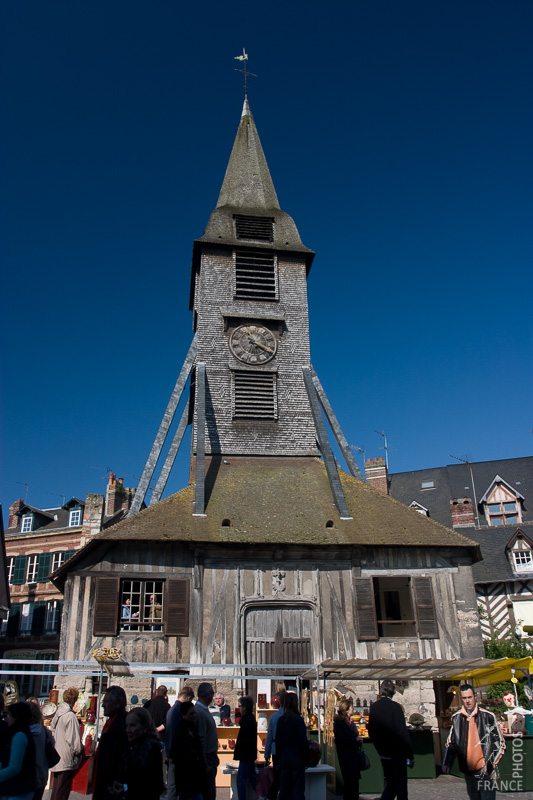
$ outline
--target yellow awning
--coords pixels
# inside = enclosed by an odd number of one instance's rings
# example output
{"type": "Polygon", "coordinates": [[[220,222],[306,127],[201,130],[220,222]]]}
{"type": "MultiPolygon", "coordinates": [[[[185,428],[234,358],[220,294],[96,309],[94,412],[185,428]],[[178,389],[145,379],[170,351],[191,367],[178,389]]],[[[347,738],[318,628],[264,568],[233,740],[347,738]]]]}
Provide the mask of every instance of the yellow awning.
{"type": "MultiPolygon", "coordinates": [[[[491,665],[476,669],[468,670],[449,677],[450,680],[462,680],[472,684],[476,688],[482,687],[510,680],[513,676],[512,670],[523,670],[530,671],[533,664],[533,658],[529,657],[519,659],[513,658],[507,658],[501,659],[491,665]]],[[[520,678],[524,677],[524,672],[516,672],[516,677],[520,678]]]]}

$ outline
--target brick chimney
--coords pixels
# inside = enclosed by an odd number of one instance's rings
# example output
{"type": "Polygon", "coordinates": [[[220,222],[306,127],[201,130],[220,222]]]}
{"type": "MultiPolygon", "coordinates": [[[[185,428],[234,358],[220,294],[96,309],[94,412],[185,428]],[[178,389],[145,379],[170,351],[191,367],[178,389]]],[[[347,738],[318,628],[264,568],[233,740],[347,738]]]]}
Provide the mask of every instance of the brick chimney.
{"type": "Polygon", "coordinates": [[[82,526],[82,537],[81,544],[83,544],[93,535],[101,531],[103,526],[104,506],[104,496],[100,494],[87,494],[85,504],[82,526]]]}
{"type": "Polygon", "coordinates": [[[16,528],[19,523],[18,511],[25,505],[21,498],[19,499],[10,506],[9,513],[9,519],[8,528],[16,528]]]}
{"type": "Polygon", "coordinates": [[[106,493],[106,516],[112,516],[120,510],[128,511],[131,506],[135,493],[135,489],[124,487],[122,477],[117,481],[115,473],[110,473],[106,493]]]}
{"type": "Polygon", "coordinates": [[[461,499],[452,499],[450,502],[450,508],[453,527],[475,526],[475,521],[474,508],[470,498],[463,498],[461,499]]]}
{"type": "Polygon", "coordinates": [[[365,464],[365,476],[368,484],[379,490],[383,494],[388,495],[388,477],[386,464],[384,459],[381,456],[380,458],[368,459],[365,464]]]}

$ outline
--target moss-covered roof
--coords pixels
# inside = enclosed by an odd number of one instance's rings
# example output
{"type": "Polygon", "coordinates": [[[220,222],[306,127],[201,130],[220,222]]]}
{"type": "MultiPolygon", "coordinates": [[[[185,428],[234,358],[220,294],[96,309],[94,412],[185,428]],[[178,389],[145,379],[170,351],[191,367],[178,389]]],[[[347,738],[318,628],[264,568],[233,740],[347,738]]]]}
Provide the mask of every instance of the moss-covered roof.
{"type": "Polygon", "coordinates": [[[341,481],[352,520],[342,520],[334,504],[325,468],[320,458],[281,458],[227,457],[226,461],[212,462],[206,478],[206,517],[194,516],[194,487],[190,486],[108,529],[97,535],[94,540],[164,540],[222,543],[247,543],[262,542],[318,545],[425,546],[478,548],[477,543],[413,510],[341,471],[341,481]]]}

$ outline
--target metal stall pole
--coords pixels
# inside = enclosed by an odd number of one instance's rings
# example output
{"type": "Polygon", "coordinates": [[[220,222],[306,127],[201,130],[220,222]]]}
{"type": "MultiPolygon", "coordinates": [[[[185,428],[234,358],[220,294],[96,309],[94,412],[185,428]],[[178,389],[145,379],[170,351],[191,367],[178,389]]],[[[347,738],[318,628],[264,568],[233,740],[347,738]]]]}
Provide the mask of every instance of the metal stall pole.
{"type": "Polygon", "coordinates": [[[316,677],[317,699],[317,717],[318,739],[318,743],[321,744],[322,740],[322,736],[320,720],[320,686],[319,671],[319,667],[317,664],[316,669],[316,677]]]}
{"type": "Polygon", "coordinates": [[[103,666],[104,665],[100,664],[100,671],[98,693],[97,709],[96,718],[95,736],[94,740],[96,744],[98,742],[99,724],[100,710],[103,676],[103,666]]]}

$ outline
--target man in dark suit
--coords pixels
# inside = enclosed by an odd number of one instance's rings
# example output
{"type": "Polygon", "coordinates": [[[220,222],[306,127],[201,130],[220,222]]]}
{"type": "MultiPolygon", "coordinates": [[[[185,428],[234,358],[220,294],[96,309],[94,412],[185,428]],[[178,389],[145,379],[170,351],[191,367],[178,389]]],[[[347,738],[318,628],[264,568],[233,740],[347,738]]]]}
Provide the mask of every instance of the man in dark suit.
{"type": "Polygon", "coordinates": [[[403,711],[400,705],[394,702],[392,698],[395,692],[395,686],[393,681],[386,679],[381,683],[380,690],[381,698],[371,705],[369,713],[368,734],[380,757],[384,773],[385,787],[380,800],[408,800],[408,794],[407,767],[413,768],[414,762],[414,754],[403,711]]]}
{"type": "Polygon", "coordinates": [[[200,683],[197,692],[198,700],[195,706],[198,734],[206,766],[206,776],[204,789],[202,793],[204,800],[216,800],[216,777],[219,761],[217,753],[218,747],[218,735],[215,722],[209,710],[214,695],[213,686],[209,683],[200,683]]]}
{"type": "Polygon", "coordinates": [[[102,702],[104,714],[108,719],[103,729],[95,756],[95,772],[94,777],[93,800],[112,800],[112,796],[109,792],[109,788],[113,786],[116,776],[117,766],[121,764],[122,758],[128,743],[126,732],[126,707],[127,701],[124,689],[118,686],[110,686],[106,692],[102,702]]]}

